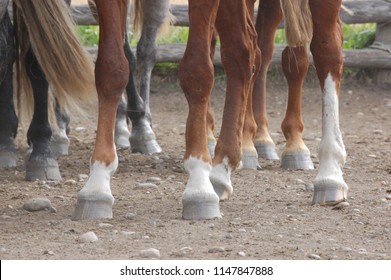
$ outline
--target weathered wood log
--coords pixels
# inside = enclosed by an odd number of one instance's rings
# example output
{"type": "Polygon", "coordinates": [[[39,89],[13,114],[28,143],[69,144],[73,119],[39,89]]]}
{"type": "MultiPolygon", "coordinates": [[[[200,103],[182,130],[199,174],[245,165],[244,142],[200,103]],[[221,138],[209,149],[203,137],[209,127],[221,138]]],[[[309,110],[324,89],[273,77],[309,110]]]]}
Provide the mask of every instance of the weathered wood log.
{"type": "MultiPolygon", "coordinates": [[[[344,67],[361,68],[368,68],[391,69],[391,54],[385,51],[377,49],[367,48],[366,49],[356,50],[343,50],[344,62],[344,67]]],[[[178,63],[182,57],[185,50],[185,44],[162,44],[158,46],[156,62],[160,63],[165,62],[178,63]]],[[[276,45],[271,64],[281,64],[281,54],[284,46],[276,45]]],[[[217,46],[214,60],[214,64],[221,67],[220,50],[217,46]]],[[[89,48],[89,53],[96,54],[98,48],[89,48]]],[[[136,47],[132,47],[132,51],[136,51],[136,47]]],[[[311,62],[312,64],[312,57],[311,62]]]]}
{"type": "MultiPolygon", "coordinates": [[[[342,21],[347,24],[364,23],[373,23],[386,22],[391,19],[391,2],[387,0],[373,0],[369,1],[344,1],[343,4],[348,9],[341,9],[340,16],[342,21]]],[[[77,24],[82,25],[96,25],[97,23],[95,19],[92,15],[87,5],[73,5],[73,15],[77,24]]],[[[189,26],[188,17],[188,9],[187,5],[171,5],[171,11],[176,19],[175,25],[180,26],[189,26]]]]}
{"type": "MultiPolygon", "coordinates": [[[[388,52],[388,55],[391,56],[391,22],[389,21],[390,22],[379,24],[377,24],[376,35],[376,40],[374,44],[375,47],[384,51],[384,52],[388,52]]],[[[381,87],[387,89],[391,89],[391,69],[377,69],[374,78],[375,83],[381,87]]]]}

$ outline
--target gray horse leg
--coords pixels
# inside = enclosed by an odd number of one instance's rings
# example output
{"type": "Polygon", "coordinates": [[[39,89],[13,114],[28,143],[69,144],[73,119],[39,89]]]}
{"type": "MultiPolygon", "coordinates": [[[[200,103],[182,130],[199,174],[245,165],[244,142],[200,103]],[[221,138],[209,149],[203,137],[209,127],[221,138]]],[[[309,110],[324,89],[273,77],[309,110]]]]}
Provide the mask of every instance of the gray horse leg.
{"type": "Polygon", "coordinates": [[[15,111],[13,100],[13,93],[12,76],[13,65],[15,58],[15,49],[13,35],[13,28],[6,8],[7,8],[8,1],[0,1],[0,14],[1,18],[0,25],[0,168],[6,168],[15,167],[17,164],[17,156],[14,141],[17,132],[18,120],[15,111]]]}

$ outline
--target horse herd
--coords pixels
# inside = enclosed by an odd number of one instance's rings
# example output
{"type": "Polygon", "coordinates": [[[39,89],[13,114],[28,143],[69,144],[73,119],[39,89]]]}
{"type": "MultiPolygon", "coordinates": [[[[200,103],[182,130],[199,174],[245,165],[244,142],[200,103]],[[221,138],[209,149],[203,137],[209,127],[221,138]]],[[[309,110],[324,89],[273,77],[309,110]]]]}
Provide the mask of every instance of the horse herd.
{"type": "MultiPolygon", "coordinates": [[[[301,98],[303,82],[309,67],[308,43],[311,50],[322,93],[322,137],[319,150],[319,165],[314,183],[313,203],[325,205],[338,203],[347,199],[347,187],[341,170],[347,158],[339,126],[338,96],[343,66],[342,49],[342,33],[339,18],[340,0],[260,0],[256,20],[254,20],[254,0],[189,0],[189,34],[187,46],[179,67],[179,80],[189,106],[185,137],[186,147],[183,164],[188,174],[188,180],[182,198],[182,218],[187,219],[210,219],[221,217],[219,203],[232,195],[231,173],[242,164],[244,168],[259,169],[258,157],[275,160],[279,159],[272,139],[269,134],[266,110],[266,89],[267,73],[273,52],[275,32],[284,17],[288,44],[282,55],[282,68],[288,84],[288,102],[286,114],[281,127],[287,142],[281,157],[281,167],[288,169],[314,169],[310,153],[302,138],[303,124],[301,113],[301,98]],[[227,78],[226,98],[221,129],[217,141],[214,135],[214,118],[209,99],[214,81],[213,55],[217,36],[220,40],[222,61],[227,78]]],[[[18,123],[13,101],[13,68],[16,64],[18,100],[30,103],[25,92],[32,92],[34,109],[27,137],[31,152],[26,160],[26,180],[61,180],[56,155],[67,153],[69,142],[67,136],[69,117],[65,108],[76,104],[83,99],[90,99],[96,88],[99,104],[98,124],[95,146],[91,157],[89,178],[78,194],[76,208],[73,216],[75,220],[112,218],[113,197],[110,186],[111,177],[118,167],[116,145],[128,146],[134,152],[149,154],[161,152],[152,128],[152,120],[149,105],[149,89],[151,74],[155,61],[157,32],[169,13],[169,1],[139,0],[131,6],[142,14],[142,32],[137,47],[137,59],[130,49],[127,36],[129,0],[108,1],[102,0],[88,1],[99,21],[99,45],[95,68],[86,50],[77,42],[67,4],[63,1],[39,0],[33,1],[13,0],[14,19],[12,23],[7,10],[10,0],[0,0],[0,168],[13,168],[17,164],[14,140],[18,123]],[[58,128],[51,132],[48,109],[53,105],[58,128]],[[132,125],[131,134],[127,127],[128,117],[132,125]],[[127,103],[122,95],[126,89],[127,103]]]]}

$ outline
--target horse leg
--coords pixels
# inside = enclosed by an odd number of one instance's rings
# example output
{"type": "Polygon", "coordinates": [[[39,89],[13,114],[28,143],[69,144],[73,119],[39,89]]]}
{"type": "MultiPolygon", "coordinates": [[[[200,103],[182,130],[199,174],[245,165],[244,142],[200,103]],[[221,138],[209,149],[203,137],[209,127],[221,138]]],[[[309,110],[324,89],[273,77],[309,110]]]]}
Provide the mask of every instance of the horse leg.
{"type": "Polygon", "coordinates": [[[182,197],[183,210],[182,215],[184,219],[211,219],[221,216],[219,206],[219,198],[215,192],[209,178],[212,167],[211,159],[208,149],[206,130],[207,124],[207,113],[209,100],[214,80],[214,70],[212,61],[210,56],[211,44],[214,29],[213,24],[215,20],[220,0],[189,0],[189,34],[187,46],[183,57],[180,63],[179,73],[180,83],[186,97],[189,107],[185,136],[186,142],[186,151],[184,157],[184,167],[189,175],[186,187],[182,197]]]}
{"type": "Polygon", "coordinates": [[[274,41],[275,33],[282,18],[282,13],[280,5],[280,1],[270,0],[261,0],[259,3],[257,20],[256,21],[256,28],[258,36],[258,44],[261,50],[262,56],[262,61],[259,73],[254,84],[252,96],[253,100],[253,107],[254,117],[257,125],[257,129],[254,140],[254,144],[260,158],[275,160],[279,160],[275,147],[275,145],[268,131],[268,120],[266,106],[266,87],[267,75],[274,49],[274,41]]]}
{"type": "Polygon", "coordinates": [[[156,140],[156,136],[152,129],[152,118],[150,108],[150,83],[152,70],[155,64],[157,47],[156,42],[158,30],[163,23],[167,16],[169,11],[169,1],[167,0],[161,1],[145,0],[141,2],[143,14],[142,34],[137,45],[137,68],[136,72],[139,83],[140,95],[144,101],[145,113],[142,117],[134,121],[132,119],[132,134],[130,139],[132,151],[150,154],[161,152],[161,149],[156,140]]]}
{"type": "Polygon", "coordinates": [[[116,116],[115,131],[114,136],[115,134],[115,143],[117,147],[130,148],[130,140],[129,142],[130,133],[128,127],[128,126],[127,103],[124,95],[122,95],[118,106],[116,116]]]}
{"type": "Polygon", "coordinates": [[[5,51],[0,51],[0,60],[2,61],[0,69],[0,168],[6,168],[15,167],[17,164],[17,158],[14,140],[17,134],[18,120],[15,111],[13,99],[13,88],[12,79],[13,63],[15,59],[15,49],[13,37],[13,27],[7,11],[7,5],[1,8],[4,9],[4,13],[0,22],[0,48],[5,51]]]}
{"type": "MultiPolygon", "coordinates": [[[[207,133],[208,149],[210,154],[213,159],[214,155],[214,152],[216,144],[216,139],[214,135],[215,123],[215,117],[212,106],[211,101],[208,103],[207,114],[207,133]]],[[[214,57],[217,40],[217,35],[218,35],[216,31],[214,31],[213,34],[211,42],[211,44],[210,55],[212,62],[214,57]]]]}
{"type": "Polygon", "coordinates": [[[260,61],[260,52],[256,40],[256,33],[252,18],[254,14],[250,14],[246,5],[246,1],[228,1],[221,2],[217,16],[216,25],[221,41],[221,55],[223,64],[227,77],[227,84],[226,97],[221,130],[217,143],[213,160],[213,167],[210,178],[216,192],[219,196],[221,200],[227,199],[232,193],[232,186],[230,178],[230,174],[240,164],[244,121],[246,107],[249,94],[251,90],[254,76],[259,71],[260,61]]]}
{"type": "Polygon", "coordinates": [[[55,115],[57,124],[57,128],[53,129],[51,140],[51,148],[52,152],[55,157],[63,155],[68,155],[69,151],[69,147],[70,141],[68,137],[69,129],[70,118],[66,110],[61,108],[56,98],[55,105],[55,115]]]}
{"type": "Polygon", "coordinates": [[[34,98],[34,114],[29,128],[27,134],[28,142],[31,148],[31,155],[29,150],[26,160],[26,180],[34,180],[38,179],[43,180],[59,181],[61,178],[57,161],[54,159],[50,144],[50,140],[52,135],[52,131],[48,119],[48,93],[49,85],[41,68],[31,48],[30,47],[25,57],[26,63],[26,72],[31,82],[34,98]]]}
{"type": "Polygon", "coordinates": [[[124,27],[126,19],[127,5],[127,0],[116,1],[95,0],[99,17],[100,27],[98,56],[96,61],[95,76],[99,104],[97,133],[95,147],[91,159],[90,176],[85,185],[78,194],[77,203],[73,219],[77,220],[84,219],[97,219],[112,218],[112,207],[114,200],[111,192],[110,181],[113,174],[118,166],[118,159],[115,148],[114,139],[115,120],[117,107],[122,94],[128,81],[129,71],[128,61],[125,56],[123,48],[124,37],[125,31],[124,27]]]}
{"type": "Polygon", "coordinates": [[[306,47],[286,47],[282,54],[282,63],[283,71],[288,83],[288,102],[286,114],[282,123],[281,127],[287,142],[281,158],[281,167],[285,169],[313,169],[314,167],[310,156],[310,152],[304,143],[302,136],[302,132],[304,128],[304,124],[302,119],[301,108],[302,89],[303,83],[309,68],[309,57],[306,47]]]}
{"type": "Polygon", "coordinates": [[[343,67],[342,45],[343,41],[343,36],[339,20],[339,11],[341,4],[341,0],[337,1],[311,0],[310,3],[314,26],[314,34],[311,44],[311,48],[317,73],[322,91],[322,139],[320,143],[319,154],[319,159],[320,163],[318,172],[314,182],[314,190],[313,203],[328,204],[335,204],[341,201],[346,200],[348,187],[343,178],[343,174],[342,169],[346,159],[346,153],[339,126],[339,104],[338,99],[343,67]]]}
{"type": "MultiPolygon", "coordinates": [[[[242,162],[243,168],[247,169],[260,170],[261,168],[258,161],[258,154],[256,148],[254,144],[254,139],[257,128],[253,112],[252,94],[248,94],[246,106],[244,122],[243,129],[242,156],[242,162]]],[[[250,0],[247,0],[247,5],[249,15],[254,15],[254,1],[250,0]]],[[[259,67],[258,69],[254,69],[253,76],[256,77],[259,72],[259,67]]],[[[250,88],[252,89],[254,85],[255,79],[253,78],[251,79],[250,88]]],[[[260,52],[257,48],[257,53],[259,61],[261,57],[260,52]]]]}

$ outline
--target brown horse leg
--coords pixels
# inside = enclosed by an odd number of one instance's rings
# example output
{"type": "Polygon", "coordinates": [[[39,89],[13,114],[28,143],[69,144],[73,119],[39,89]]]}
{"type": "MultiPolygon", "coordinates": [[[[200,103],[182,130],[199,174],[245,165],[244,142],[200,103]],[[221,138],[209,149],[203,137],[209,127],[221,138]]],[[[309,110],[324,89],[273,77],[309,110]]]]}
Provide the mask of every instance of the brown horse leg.
{"type": "Polygon", "coordinates": [[[127,8],[127,0],[115,1],[95,0],[98,12],[100,25],[100,35],[98,57],[97,57],[95,73],[99,104],[98,126],[95,147],[91,160],[90,176],[84,187],[78,194],[77,206],[74,215],[74,219],[103,219],[112,217],[112,207],[114,199],[111,193],[110,184],[110,180],[118,165],[118,160],[115,149],[114,140],[114,131],[117,106],[122,93],[127,83],[129,70],[128,63],[123,50],[124,26],[127,8]]]}
{"type": "Polygon", "coordinates": [[[310,152],[302,140],[302,132],[304,128],[301,112],[301,103],[303,82],[308,71],[309,63],[308,53],[306,47],[288,47],[284,49],[282,56],[282,63],[284,74],[288,83],[288,102],[286,114],[281,126],[287,142],[281,159],[281,167],[287,169],[313,169],[314,167],[310,157],[310,152]]]}
{"type": "Polygon", "coordinates": [[[278,26],[282,19],[282,12],[280,6],[280,1],[270,0],[261,0],[259,3],[258,15],[256,23],[256,28],[258,35],[258,44],[262,53],[262,62],[259,73],[254,84],[252,96],[253,100],[253,107],[254,117],[257,125],[257,129],[254,142],[259,157],[272,160],[278,160],[279,158],[276,152],[274,143],[268,132],[268,122],[266,106],[266,89],[267,71],[268,71],[274,49],[274,37],[278,26]]]}
{"type": "Polygon", "coordinates": [[[220,5],[216,22],[217,29],[221,40],[221,55],[223,64],[227,77],[227,84],[226,97],[221,130],[215,151],[215,156],[213,160],[213,167],[210,178],[215,189],[221,200],[227,199],[231,194],[233,189],[230,178],[231,171],[239,166],[241,159],[241,154],[244,118],[247,100],[251,88],[253,75],[259,71],[260,55],[256,42],[256,33],[252,18],[254,16],[249,14],[246,1],[226,0],[220,5]]]}
{"type": "Polygon", "coordinates": [[[219,206],[219,198],[215,192],[209,179],[209,175],[212,168],[207,142],[207,114],[209,99],[213,85],[214,79],[214,70],[210,54],[213,32],[213,28],[220,0],[189,0],[189,23],[190,28],[187,46],[184,56],[180,63],[179,75],[180,83],[188,102],[189,108],[186,129],[186,150],[184,158],[184,166],[189,174],[189,178],[184,192],[182,198],[183,209],[182,213],[183,219],[211,219],[221,216],[219,206]]]}
{"type": "Polygon", "coordinates": [[[314,35],[311,44],[311,50],[313,55],[317,73],[320,82],[322,93],[322,138],[319,150],[319,159],[320,163],[318,172],[314,182],[314,190],[313,203],[328,204],[335,204],[341,201],[346,200],[348,187],[343,178],[343,174],[342,169],[346,159],[346,153],[339,126],[339,104],[338,100],[343,64],[342,48],[343,36],[339,20],[338,13],[341,5],[341,1],[310,0],[310,4],[314,25],[314,35]]]}

